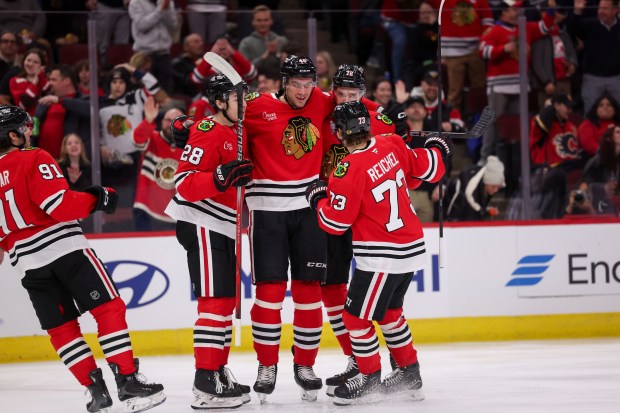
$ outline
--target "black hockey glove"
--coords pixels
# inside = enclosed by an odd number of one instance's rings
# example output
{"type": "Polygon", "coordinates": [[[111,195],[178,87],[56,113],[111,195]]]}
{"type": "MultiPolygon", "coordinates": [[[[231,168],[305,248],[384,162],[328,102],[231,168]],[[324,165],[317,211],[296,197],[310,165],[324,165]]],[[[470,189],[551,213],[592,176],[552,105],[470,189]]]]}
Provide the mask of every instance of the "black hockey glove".
{"type": "Polygon", "coordinates": [[[118,194],[114,189],[96,185],[92,185],[84,189],[84,192],[88,193],[97,197],[97,202],[94,209],[90,213],[97,211],[102,211],[108,214],[112,214],[115,212],[118,201],[118,194]]]}
{"type": "Polygon", "coordinates": [[[442,158],[445,159],[449,158],[452,154],[453,150],[453,145],[450,138],[434,135],[427,138],[423,146],[428,149],[433,148],[433,147],[439,149],[442,154],[442,158]]]}
{"type": "Polygon", "coordinates": [[[184,122],[188,119],[193,121],[195,119],[191,116],[181,115],[175,118],[171,124],[170,128],[172,137],[174,142],[176,146],[180,148],[184,148],[189,138],[189,126],[185,127],[184,122]]]}
{"type": "Polygon", "coordinates": [[[253,164],[250,160],[244,160],[240,161],[236,160],[217,166],[213,174],[214,183],[219,192],[223,192],[231,186],[239,187],[240,186],[244,186],[249,182],[253,164]]]}
{"type": "Polygon", "coordinates": [[[319,179],[317,179],[310,184],[306,189],[305,194],[307,200],[310,206],[310,208],[316,211],[317,204],[320,199],[327,198],[327,183],[319,179]]]}

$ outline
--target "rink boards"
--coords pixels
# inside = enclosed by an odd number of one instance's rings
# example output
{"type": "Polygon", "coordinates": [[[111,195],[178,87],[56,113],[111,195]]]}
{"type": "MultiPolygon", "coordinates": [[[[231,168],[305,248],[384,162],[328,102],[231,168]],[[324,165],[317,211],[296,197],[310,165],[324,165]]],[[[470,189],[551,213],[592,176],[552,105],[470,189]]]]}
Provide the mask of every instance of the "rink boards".
{"type": "MultiPolygon", "coordinates": [[[[436,342],[620,336],[620,222],[591,221],[587,223],[555,224],[544,222],[522,225],[462,226],[445,228],[446,252],[444,269],[438,266],[438,227],[426,227],[427,263],[426,269],[415,274],[403,307],[417,342],[436,342]]],[[[191,292],[185,254],[172,233],[147,237],[129,234],[121,236],[90,238],[91,244],[110,271],[128,308],[127,317],[137,354],[170,354],[192,352],[192,327],[196,317],[196,307],[191,292]]],[[[6,260],[0,267],[0,362],[57,358],[47,338],[40,329],[26,292],[21,286],[19,277],[6,260]]],[[[242,350],[252,350],[249,311],[253,301],[248,242],[244,236],[242,302],[242,350]]],[[[284,326],[281,346],[288,349],[292,343],[291,324],[293,313],[292,298],[286,297],[282,313],[284,326]]],[[[321,345],[326,347],[338,345],[327,323],[321,345]]],[[[80,319],[84,332],[93,333],[97,329],[91,317],[86,315],[80,319]]],[[[96,342],[94,334],[87,334],[87,342],[96,342]]]]}

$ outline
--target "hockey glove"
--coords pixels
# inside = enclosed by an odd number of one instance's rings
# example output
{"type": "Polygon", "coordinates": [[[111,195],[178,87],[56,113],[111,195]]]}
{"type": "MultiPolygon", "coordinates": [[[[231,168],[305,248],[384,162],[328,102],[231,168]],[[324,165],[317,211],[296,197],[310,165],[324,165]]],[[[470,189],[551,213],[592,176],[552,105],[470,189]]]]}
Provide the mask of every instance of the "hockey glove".
{"type": "Polygon", "coordinates": [[[185,115],[180,115],[175,118],[171,124],[170,128],[173,140],[176,146],[180,148],[184,148],[189,138],[189,126],[185,126],[185,121],[189,120],[194,121],[193,117],[185,115]]]}
{"type": "Polygon", "coordinates": [[[428,149],[435,148],[439,149],[442,154],[442,158],[445,159],[449,158],[452,154],[453,150],[453,145],[450,138],[440,136],[434,135],[427,138],[423,146],[428,149]]]}
{"type": "Polygon", "coordinates": [[[316,210],[319,199],[327,198],[327,185],[323,180],[318,179],[314,181],[306,188],[305,195],[311,209],[316,210]]]}
{"type": "Polygon", "coordinates": [[[95,196],[97,200],[95,207],[91,213],[97,211],[102,211],[107,214],[111,214],[115,212],[118,201],[118,194],[114,189],[95,185],[85,188],[84,192],[88,193],[95,196]]]}
{"type": "Polygon", "coordinates": [[[223,192],[231,186],[239,187],[240,186],[244,186],[249,182],[253,164],[250,160],[235,160],[224,164],[217,166],[213,174],[214,183],[219,192],[223,192]]]}

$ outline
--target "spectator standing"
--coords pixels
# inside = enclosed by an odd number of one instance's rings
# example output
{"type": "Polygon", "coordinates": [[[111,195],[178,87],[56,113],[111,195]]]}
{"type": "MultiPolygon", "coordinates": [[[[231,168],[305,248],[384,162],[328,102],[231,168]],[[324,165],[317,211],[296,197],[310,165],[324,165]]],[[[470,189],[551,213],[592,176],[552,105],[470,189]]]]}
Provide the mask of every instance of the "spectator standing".
{"type": "Polygon", "coordinates": [[[70,189],[76,191],[83,191],[92,184],[92,174],[91,163],[87,155],[83,141],[78,135],[72,133],[64,137],[62,141],[58,163],[64,176],[67,180],[70,189]]]}
{"type": "MultiPolygon", "coordinates": [[[[504,0],[498,7],[500,11],[499,18],[495,25],[482,36],[480,46],[480,53],[487,62],[486,74],[487,78],[487,92],[489,107],[494,110],[497,117],[505,113],[518,114],[520,94],[518,36],[518,29],[517,25],[518,11],[517,4],[512,0],[504,0]]],[[[533,42],[548,34],[550,28],[554,23],[553,8],[549,12],[545,13],[542,21],[536,22],[528,22],[526,28],[526,36],[528,47],[533,42]]],[[[488,156],[496,153],[497,137],[496,125],[492,125],[487,131],[483,137],[479,163],[483,165],[488,156]]]]}
{"type": "Polygon", "coordinates": [[[174,195],[174,178],[183,148],[177,148],[172,139],[170,128],[173,119],[184,114],[179,109],[173,108],[165,112],[161,121],[161,126],[158,130],[155,122],[159,112],[159,106],[155,102],[154,97],[148,96],[144,105],[144,120],[134,129],[133,140],[137,148],[142,152],[140,174],[138,178],[135,198],[133,206],[134,223],[136,231],[169,230],[174,229],[174,220],[164,213],[166,207],[174,195]]]}
{"type": "MultiPolygon", "coordinates": [[[[253,81],[257,75],[255,66],[239,51],[235,50],[225,36],[217,38],[210,51],[216,53],[230,64],[240,75],[247,83],[253,81]]],[[[201,87],[207,78],[217,73],[206,60],[200,59],[191,75],[191,79],[197,87],[201,87]]]]}
{"type": "Polygon", "coordinates": [[[193,82],[191,76],[197,64],[201,61],[205,51],[203,39],[198,33],[191,33],[184,38],[183,43],[183,48],[184,52],[173,60],[171,64],[171,71],[173,82],[173,88],[171,92],[175,94],[179,94],[191,98],[193,98],[201,92],[201,88],[193,82]]]}
{"type": "Polygon", "coordinates": [[[335,73],[337,68],[331,55],[328,51],[323,50],[317,52],[317,55],[315,61],[317,72],[317,84],[323,91],[327,92],[331,90],[331,84],[332,78],[335,73]]]}
{"type": "Polygon", "coordinates": [[[531,68],[532,72],[531,83],[533,89],[537,91],[539,108],[543,108],[547,100],[557,93],[571,94],[571,78],[575,72],[578,64],[577,57],[572,41],[568,33],[560,28],[561,23],[566,19],[567,15],[565,11],[555,10],[555,24],[550,28],[549,35],[533,43],[531,49],[531,68]]]}
{"type": "Polygon", "coordinates": [[[190,33],[197,33],[208,44],[212,44],[220,37],[226,33],[226,24],[227,0],[187,0],[186,13],[190,33]]]}
{"type": "Polygon", "coordinates": [[[33,115],[39,97],[50,89],[47,78],[45,74],[45,66],[47,62],[47,57],[44,51],[38,48],[34,48],[26,52],[22,64],[22,68],[18,74],[11,79],[9,85],[12,99],[15,104],[25,110],[31,115],[33,115]]]}
{"type": "Polygon", "coordinates": [[[172,77],[170,71],[171,63],[170,48],[172,44],[172,35],[179,29],[179,18],[175,9],[174,0],[131,0],[128,9],[131,20],[131,31],[134,41],[133,50],[143,52],[152,58],[152,72],[159,82],[161,88],[166,91],[172,90],[172,77]]]}
{"type": "Polygon", "coordinates": [[[31,144],[32,123],[28,114],[16,106],[0,106],[0,168],[11,177],[2,185],[0,208],[3,224],[0,234],[0,252],[8,251],[12,265],[20,275],[41,326],[48,333],[52,345],[67,368],[80,384],[86,387],[92,399],[85,405],[90,412],[108,411],[113,402],[103,378],[102,370],[98,368],[90,348],[84,339],[77,318],[85,311],[90,312],[97,324],[97,337],[117,384],[119,399],[123,402],[125,411],[147,410],[162,403],[166,400],[162,384],[147,384],[143,376],[139,374],[139,362],[134,356],[126,319],[126,307],[113,280],[83,234],[77,221],[96,211],[112,214],[115,210],[118,197],[113,189],[100,186],[90,186],[83,192],[72,191],[55,160],[45,151],[38,149],[22,150],[31,144]],[[24,250],[24,246],[39,242],[39,248],[24,250]]]}
{"type": "Polygon", "coordinates": [[[437,11],[428,3],[424,2],[419,5],[419,18],[417,22],[410,32],[410,40],[412,57],[410,63],[406,66],[405,77],[405,81],[408,88],[419,83],[424,73],[431,67],[435,67],[437,63],[438,32],[437,11]]]}
{"type": "Polygon", "coordinates": [[[271,11],[273,22],[272,29],[276,34],[284,35],[285,30],[283,20],[283,14],[278,11],[281,0],[238,0],[239,12],[236,17],[237,27],[236,31],[238,40],[248,36],[252,33],[252,12],[255,7],[261,5],[267,6],[271,11]]]}
{"type": "Polygon", "coordinates": [[[587,114],[585,120],[579,125],[578,132],[578,140],[586,155],[589,158],[595,155],[598,150],[602,135],[607,129],[613,125],[620,125],[620,104],[612,97],[606,93],[599,97],[587,114]]]}
{"type": "Polygon", "coordinates": [[[96,24],[97,45],[99,53],[101,66],[106,68],[107,62],[107,51],[110,44],[129,44],[131,24],[131,20],[126,8],[128,1],[124,0],[87,0],[86,5],[89,10],[96,10],[94,17],[96,24]]]}
{"type": "MultiPolygon", "coordinates": [[[[486,82],[484,61],[478,51],[482,35],[493,26],[494,20],[487,0],[446,0],[443,8],[442,25],[441,54],[447,68],[448,84],[448,92],[447,101],[455,107],[459,107],[462,101],[462,91],[467,77],[471,88],[483,88],[486,82]]],[[[438,5],[438,0],[434,4],[438,5]]]]}
{"type": "MultiPolygon", "coordinates": [[[[77,62],[74,66],[75,72],[77,73],[78,81],[77,87],[79,92],[82,96],[86,96],[90,95],[90,67],[89,62],[86,58],[77,62]]],[[[104,94],[103,90],[99,86],[97,93],[98,96],[103,96],[104,94]]],[[[97,67],[95,72],[99,73],[99,69],[97,67]]]]}
{"type": "Polygon", "coordinates": [[[254,28],[254,32],[248,36],[242,39],[239,45],[239,50],[244,57],[255,65],[261,59],[265,59],[272,55],[279,59],[279,54],[287,40],[286,37],[277,34],[271,30],[273,22],[270,9],[266,6],[260,5],[253,9],[252,25],[254,28]]]}
{"type": "Polygon", "coordinates": [[[484,166],[473,165],[463,170],[458,176],[451,179],[446,190],[445,201],[447,205],[446,210],[446,219],[450,221],[481,221],[490,219],[498,215],[498,208],[489,205],[493,196],[505,186],[504,165],[496,156],[491,155],[484,166]]]}
{"type": "Polygon", "coordinates": [[[383,29],[387,32],[391,40],[391,81],[395,82],[399,80],[404,80],[404,63],[407,57],[406,53],[409,49],[409,31],[413,26],[415,22],[414,6],[413,2],[409,2],[397,0],[384,0],[381,9],[381,17],[383,29]]]}
{"type": "Polygon", "coordinates": [[[0,80],[12,67],[19,67],[22,61],[22,57],[18,51],[17,36],[13,32],[5,31],[0,34],[0,80]]]}
{"type": "Polygon", "coordinates": [[[574,15],[568,29],[584,42],[583,66],[582,98],[584,102],[584,111],[589,111],[597,98],[607,91],[616,101],[620,103],[620,54],[613,52],[620,49],[620,25],[617,18],[618,10],[618,0],[600,0],[598,7],[598,18],[584,18],[583,13],[587,0],[575,0],[574,7],[574,15]]]}
{"type": "Polygon", "coordinates": [[[90,103],[88,99],[80,94],[76,89],[77,77],[73,68],[65,64],[60,64],[52,67],[49,73],[50,94],[39,99],[35,114],[40,124],[38,146],[47,151],[54,157],[58,157],[61,150],[63,137],[70,134],[76,134],[84,139],[87,157],[91,155],[90,110],[90,103]]]}
{"type": "Polygon", "coordinates": [[[42,10],[38,0],[0,0],[0,30],[3,31],[7,30],[17,34],[21,37],[23,43],[28,44],[34,40],[45,37],[46,27],[46,17],[42,10]]]}

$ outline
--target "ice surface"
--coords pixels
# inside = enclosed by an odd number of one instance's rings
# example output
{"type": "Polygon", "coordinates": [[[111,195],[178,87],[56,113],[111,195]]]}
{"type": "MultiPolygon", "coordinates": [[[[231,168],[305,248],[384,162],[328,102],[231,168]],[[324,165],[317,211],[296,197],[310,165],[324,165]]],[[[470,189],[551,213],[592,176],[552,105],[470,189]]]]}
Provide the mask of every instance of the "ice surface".
{"type": "MultiPolygon", "coordinates": [[[[349,412],[482,413],[590,412],[603,413],[620,411],[620,339],[599,339],[593,340],[532,341],[487,343],[471,343],[418,346],[419,356],[426,400],[419,402],[386,400],[377,405],[349,407],[335,407],[322,390],[316,403],[302,403],[292,375],[292,355],[282,348],[276,390],[268,399],[268,403],[261,406],[253,392],[251,402],[234,411],[303,413],[345,411],[349,412]]],[[[87,412],[84,407],[88,397],[83,395],[83,390],[60,362],[7,364],[0,365],[0,411],[7,413],[19,412],[48,413],[87,412]]],[[[168,399],[164,404],[150,411],[155,413],[174,412],[192,412],[190,405],[194,366],[192,355],[181,356],[141,357],[141,370],[149,380],[163,382],[168,399]]],[[[251,386],[256,378],[257,361],[254,354],[240,354],[232,353],[230,366],[238,381],[251,386]]],[[[320,351],[315,372],[324,379],[343,370],[347,360],[339,351],[320,351]]],[[[109,388],[115,388],[111,373],[102,360],[98,360],[109,388]]],[[[383,377],[389,372],[387,350],[382,347],[383,377]]],[[[121,412],[121,406],[114,393],[114,412],[121,412]]]]}

